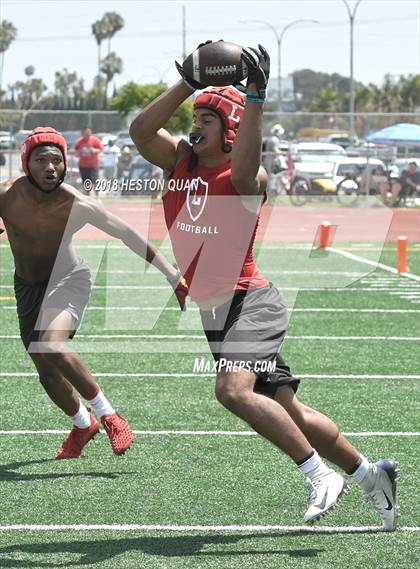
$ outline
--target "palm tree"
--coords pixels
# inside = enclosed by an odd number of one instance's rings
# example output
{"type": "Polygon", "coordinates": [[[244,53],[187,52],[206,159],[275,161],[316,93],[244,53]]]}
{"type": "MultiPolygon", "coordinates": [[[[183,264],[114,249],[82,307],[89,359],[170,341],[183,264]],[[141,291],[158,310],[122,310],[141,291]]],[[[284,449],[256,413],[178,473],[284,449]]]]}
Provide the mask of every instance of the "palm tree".
{"type": "Polygon", "coordinates": [[[2,94],[2,84],[4,64],[5,52],[9,49],[10,45],[15,39],[17,35],[17,30],[15,26],[10,22],[3,20],[0,24],[0,99],[2,94]]]}
{"type": "Polygon", "coordinates": [[[47,87],[41,79],[33,78],[25,82],[18,81],[10,87],[16,95],[18,107],[22,109],[30,109],[34,107],[47,89],[47,87]]]}
{"type": "Polygon", "coordinates": [[[101,57],[101,45],[102,41],[108,37],[108,30],[103,19],[97,21],[92,24],[92,32],[95,38],[98,48],[98,52],[97,56],[98,58],[97,62],[98,66],[98,74],[100,73],[101,57]]]}
{"type": "Polygon", "coordinates": [[[102,60],[100,70],[105,76],[106,80],[104,98],[104,108],[108,107],[107,106],[107,97],[108,85],[112,80],[115,74],[122,72],[123,68],[123,62],[121,58],[117,56],[114,52],[111,52],[102,60]]]}
{"type": "Polygon", "coordinates": [[[54,81],[55,90],[61,100],[62,104],[62,108],[71,108],[72,104],[71,100],[70,91],[79,81],[78,77],[76,72],[69,72],[67,68],[64,68],[62,72],[56,72],[55,75],[55,83],[54,81]]]}
{"type": "Polygon", "coordinates": [[[125,23],[123,18],[118,13],[114,12],[108,12],[103,15],[102,21],[106,30],[106,37],[108,40],[108,56],[111,52],[111,40],[116,33],[124,27],[125,23]]]}

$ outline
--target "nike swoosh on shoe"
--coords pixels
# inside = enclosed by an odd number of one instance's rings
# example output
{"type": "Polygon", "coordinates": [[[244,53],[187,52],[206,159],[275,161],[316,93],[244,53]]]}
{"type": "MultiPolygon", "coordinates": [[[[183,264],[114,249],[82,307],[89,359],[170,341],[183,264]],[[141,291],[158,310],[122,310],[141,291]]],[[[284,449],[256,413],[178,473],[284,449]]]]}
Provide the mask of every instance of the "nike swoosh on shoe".
{"type": "Polygon", "coordinates": [[[389,511],[392,510],[393,507],[391,502],[386,493],[385,492],[384,490],[383,493],[387,502],[388,506],[385,509],[389,511]]]}

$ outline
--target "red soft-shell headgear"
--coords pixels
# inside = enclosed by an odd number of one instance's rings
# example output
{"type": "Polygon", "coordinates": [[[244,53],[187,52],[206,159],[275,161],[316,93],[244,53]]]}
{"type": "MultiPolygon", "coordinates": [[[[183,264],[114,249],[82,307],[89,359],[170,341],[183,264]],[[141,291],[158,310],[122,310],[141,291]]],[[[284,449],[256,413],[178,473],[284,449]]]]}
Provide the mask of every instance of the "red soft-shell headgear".
{"type": "Polygon", "coordinates": [[[34,148],[41,145],[52,145],[58,147],[62,152],[66,171],[67,165],[67,146],[66,141],[62,135],[52,127],[37,127],[31,131],[31,132],[26,138],[22,145],[22,154],[21,152],[22,167],[26,175],[30,177],[30,172],[28,166],[29,157],[34,148]]]}
{"type": "Polygon", "coordinates": [[[203,91],[195,98],[194,105],[194,110],[198,108],[208,108],[214,111],[221,117],[224,127],[224,132],[225,136],[224,141],[225,151],[230,151],[243,115],[245,103],[243,95],[234,87],[229,86],[225,87],[211,87],[203,91]]]}

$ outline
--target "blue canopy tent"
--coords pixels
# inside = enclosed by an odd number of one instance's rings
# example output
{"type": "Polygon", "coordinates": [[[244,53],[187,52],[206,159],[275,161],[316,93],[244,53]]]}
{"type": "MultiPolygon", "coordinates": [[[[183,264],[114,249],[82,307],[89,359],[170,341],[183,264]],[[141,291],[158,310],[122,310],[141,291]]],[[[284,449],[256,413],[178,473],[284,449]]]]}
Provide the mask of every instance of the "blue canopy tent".
{"type": "Polygon", "coordinates": [[[390,144],[404,146],[420,146],[420,125],[412,123],[398,123],[375,132],[367,136],[366,141],[374,143],[390,144]]]}

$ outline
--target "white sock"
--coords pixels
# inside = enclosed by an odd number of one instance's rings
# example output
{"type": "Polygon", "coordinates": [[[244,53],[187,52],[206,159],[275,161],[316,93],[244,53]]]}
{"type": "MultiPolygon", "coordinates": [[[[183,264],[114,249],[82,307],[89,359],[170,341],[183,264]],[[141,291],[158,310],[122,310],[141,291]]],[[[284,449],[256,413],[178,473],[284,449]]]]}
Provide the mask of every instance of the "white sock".
{"type": "Polygon", "coordinates": [[[98,394],[93,398],[88,401],[93,410],[96,416],[100,419],[102,416],[115,413],[115,411],[107,399],[103,394],[100,388],[98,394]]]}
{"type": "Polygon", "coordinates": [[[84,429],[89,427],[90,425],[90,415],[86,407],[81,403],[80,402],[78,411],[72,416],[71,415],[71,419],[74,425],[79,428],[84,429]]]}
{"type": "Polygon", "coordinates": [[[304,475],[311,479],[315,478],[321,475],[325,474],[331,470],[323,461],[315,449],[314,450],[313,455],[303,463],[298,466],[298,467],[304,475]]]}
{"type": "Polygon", "coordinates": [[[367,489],[372,485],[370,479],[368,475],[371,469],[371,465],[367,459],[361,454],[359,458],[360,463],[356,470],[349,476],[358,483],[362,488],[367,489]]]}

